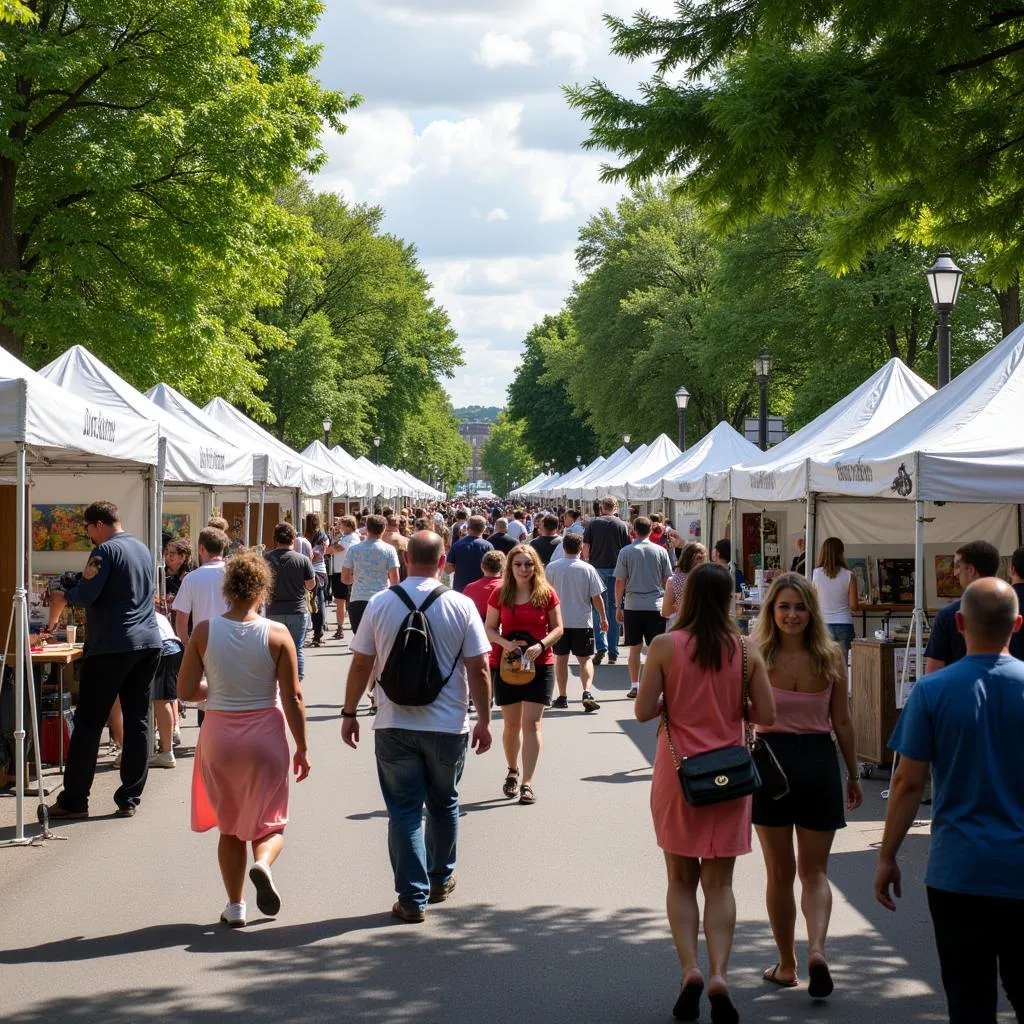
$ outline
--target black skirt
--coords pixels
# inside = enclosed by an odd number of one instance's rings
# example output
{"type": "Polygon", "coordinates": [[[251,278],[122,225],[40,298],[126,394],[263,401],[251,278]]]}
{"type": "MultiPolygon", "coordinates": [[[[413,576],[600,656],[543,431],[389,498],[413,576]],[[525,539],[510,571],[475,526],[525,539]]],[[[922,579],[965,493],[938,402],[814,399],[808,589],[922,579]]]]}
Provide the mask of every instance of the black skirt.
{"type": "Polygon", "coordinates": [[[814,831],[834,831],[845,827],[845,793],[836,746],[829,733],[776,733],[763,733],[761,738],[769,745],[786,775],[789,783],[789,794],[776,801],[760,792],[754,794],[752,819],[754,824],[767,827],[794,826],[814,831]]]}
{"type": "Polygon", "coordinates": [[[535,677],[530,683],[519,685],[505,683],[500,678],[499,669],[492,668],[492,679],[495,703],[502,706],[525,702],[539,703],[546,706],[550,704],[554,683],[553,664],[535,665],[535,677]]]}

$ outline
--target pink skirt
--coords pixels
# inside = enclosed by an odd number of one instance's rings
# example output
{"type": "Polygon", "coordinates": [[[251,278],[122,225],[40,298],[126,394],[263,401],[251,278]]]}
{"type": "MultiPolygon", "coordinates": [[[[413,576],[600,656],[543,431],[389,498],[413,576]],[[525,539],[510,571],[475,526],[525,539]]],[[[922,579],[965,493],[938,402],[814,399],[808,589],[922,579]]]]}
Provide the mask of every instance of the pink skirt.
{"type": "Polygon", "coordinates": [[[256,841],[283,829],[288,820],[288,798],[290,755],[282,709],[276,707],[251,711],[208,711],[204,718],[195,752],[191,792],[191,829],[200,833],[217,827],[221,833],[246,841],[256,841]]]}

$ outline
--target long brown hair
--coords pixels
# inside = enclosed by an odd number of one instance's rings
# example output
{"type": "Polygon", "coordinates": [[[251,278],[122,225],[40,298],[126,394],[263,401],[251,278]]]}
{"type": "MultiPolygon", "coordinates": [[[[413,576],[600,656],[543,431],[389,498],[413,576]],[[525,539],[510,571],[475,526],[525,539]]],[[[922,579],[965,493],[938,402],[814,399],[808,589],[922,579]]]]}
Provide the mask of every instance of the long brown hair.
{"type": "Polygon", "coordinates": [[[723,566],[712,563],[701,563],[688,573],[678,614],[671,627],[672,630],[686,630],[693,635],[696,647],[696,660],[704,669],[721,669],[723,648],[738,633],[730,614],[734,585],[733,574],[723,566]]]}
{"type": "Polygon", "coordinates": [[[499,597],[500,604],[512,608],[516,603],[517,585],[514,575],[513,562],[517,555],[527,554],[534,563],[534,571],[531,581],[532,591],[530,603],[536,608],[546,608],[550,602],[553,591],[546,579],[542,560],[535,549],[528,545],[518,545],[509,551],[505,563],[499,597]]]}
{"type": "Polygon", "coordinates": [[[809,612],[809,621],[803,635],[804,647],[810,654],[812,669],[817,677],[845,683],[845,671],[841,650],[829,634],[825,624],[815,588],[803,575],[796,573],[785,573],[775,578],[770,587],[761,608],[755,637],[768,668],[773,668],[776,655],[780,647],[779,630],[775,622],[774,610],[781,591],[788,588],[796,591],[809,612]]]}
{"type": "Polygon", "coordinates": [[[834,536],[825,539],[821,547],[817,566],[823,568],[828,578],[835,578],[841,569],[848,567],[845,557],[845,550],[843,542],[840,538],[834,536]]]}

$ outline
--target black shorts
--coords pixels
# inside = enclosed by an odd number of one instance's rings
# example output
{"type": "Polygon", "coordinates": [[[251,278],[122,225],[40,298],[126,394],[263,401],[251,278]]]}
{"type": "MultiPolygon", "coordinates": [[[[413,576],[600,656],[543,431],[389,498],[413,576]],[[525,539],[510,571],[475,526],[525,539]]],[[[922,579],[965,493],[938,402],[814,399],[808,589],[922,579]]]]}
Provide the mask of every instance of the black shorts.
{"type": "Polygon", "coordinates": [[[536,671],[534,680],[527,684],[517,685],[505,683],[501,680],[498,668],[491,668],[494,697],[496,705],[503,706],[526,702],[538,703],[546,706],[550,703],[554,685],[553,664],[535,665],[536,671]]]}
{"type": "Polygon", "coordinates": [[[366,601],[352,601],[350,600],[348,604],[348,614],[351,627],[353,633],[357,632],[368,602],[366,601]]]}
{"type": "Polygon", "coordinates": [[[331,576],[331,591],[332,595],[335,600],[349,600],[351,589],[351,585],[342,582],[340,574],[335,574],[331,576]]]}
{"type": "Polygon", "coordinates": [[[562,656],[574,655],[578,658],[593,656],[595,652],[595,646],[593,628],[565,627],[562,636],[553,644],[552,649],[555,655],[562,656]]]}
{"type": "Polygon", "coordinates": [[[656,636],[662,635],[665,631],[665,620],[659,611],[633,611],[626,609],[624,613],[624,637],[623,645],[629,647],[641,644],[645,642],[649,645],[656,636]]]}
{"type": "Polygon", "coordinates": [[[160,660],[153,682],[151,694],[151,700],[177,700],[177,678],[184,652],[179,652],[163,655],[160,660]]]}
{"type": "Polygon", "coordinates": [[[814,831],[833,831],[845,827],[845,793],[836,747],[830,734],[767,733],[762,737],[773,751],[789,782],[789,793],[777,801],[756,791],[753,798],[753,824],[768,827],[794,826],[814,831]]]}

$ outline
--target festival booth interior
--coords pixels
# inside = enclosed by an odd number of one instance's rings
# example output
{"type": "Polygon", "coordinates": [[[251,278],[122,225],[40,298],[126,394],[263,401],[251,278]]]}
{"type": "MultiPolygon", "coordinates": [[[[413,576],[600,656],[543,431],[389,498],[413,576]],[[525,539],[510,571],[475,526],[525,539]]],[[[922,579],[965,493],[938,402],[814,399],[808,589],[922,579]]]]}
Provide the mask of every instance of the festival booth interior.
{"type": "MultiPolygon", "coordinates": [[[[662,433],[649,445],[637,450],[630,459],[620,464],[613,473],[596,481],[593,486],[622,499],[622,506],[628,507],[628,492],[630,483],[643,479],[657,472],[664,472],[667,467],[680,457],[682,453],[676,444],[662,433]]],[[[644,501],[644,507],[638,510],[642,515],[651,512],[649,501],[644,501]]],[[[594,494],[595,499],[604,496],[594,494]]]]}
{"type": "Polygon", "coordinates": [[[213,505],[213,494],[217,488],[234,485],[252,486],[253,468],[251,453],[228,443],[216,433],[184,423],[173,414],[155,404],[82,346],[76,344],[39,372],[51,382],[87,401],[98,401],[157,424],[163,449],[157,476],[157,504],[160,527],[150,539],[158,581],[163,563],[161,536],[168,525],[173,535],[187,536],[193,544],[213,505]]]}
{"type": "Polygon", "coordinates": [[[624,445],[618,449],[599,463],[595,463],[576,480],[571,488],[564,489],[562,497],[570,501],[576,502],[582,507],[589,504],[593,499],[588,496],[588,487],[595,481],[608,474],[633,455],[624,445]]]}
{"type": "MultiPolygon", "coordinates": [[[[764,551],[765,568],[770,572],[787,568],[795,554],[795,539],[806,534],[808,575],[814,566],[816,546],[807,522],[810,460],[826,459],[881,432],[934,394],[934,388],[894,357],[847,396],[772,449],[726,471],[708,474],[707,493],[712,502],[712,526],[728,517],[734,560],[752,585],[764,551]]],[[[860,546],[874,544],[876,540],[864,526],[842,536],[849,553],[859,553],[860,546]]]]}
{"type": "MultiPolygon", "coordinates": [[[[202,410],[216,421],[230,429],[233,434],[245,439],[251,449],[275,454],[291,469],[287,470],[296,486],[287,493],[291,504],[287,505],[269,500],[265,485],[260,486],[259,502],[254,534],[266,548],[273,548],[273,529],[276,523],[289,520],[299,533],[302,529],[302,517],[307,500],[323,517],[328,513],[331,494],[343,492],[347,486],[346,479],[337,479],[330,468],[322,466],[303,457],[222,398],[216,396],[202,410]]],[[[245,514],[243,504],[223,502],[222,507],[223,515],[231,522],[245,514]]]]}
{"type": "MultiPolygon", "coordinates": [[[[272,546],[272,530],[279,518],[267,517],[262,532],[260,528],[259,502],[262,497],[264,508],[295,508],[301,499],[301,471],[295,460],[284,457],[277,451],[263,450],[253,446],[253,439],[236,432],[228,425],[215,419],[169,385],[160,383],[147,393],[147,398],[183,422],[214,433],[235,447],[252,452],[253,486],[243,490],[229,487],[218,490],[215,497],[223,515],[229,521],[231,532],[248,547],[260,535],[265,546],[272,546]]],[[[172,505],[167,510],[167,526],[176,527],[175,516],[181,511],[172,505]]]]}
{"type": "Polygon", "coordinates": [[[735,465],[755,459],[761,455],[761,451],[727,423],[722,421],[695,445],[683,452],[665,467],[626,485],[626,497],[630,503],[660,501],[678,532],[688,540],[706,542],[711,536],[711,518],[707,490],[707,474],[726,470],[735,465]]]}
{"type": "Polygon", "coordinates": [[[1021,499],[1024,492],[1024,327],[1020,327],[959,376],[879,434],[828,458],[812,458],[809,468],[812,535],[870,537],[879,587],[888,582],[888,570],[883,572],[881,559],[912,560],[902,568],[902,598],[912,597],[912,620],[920,678],[921,636],[927,613],[960,595],[951,567],[954,549],[966,540],[988,540],[1002,552],[1005,571],[1010,553],[1021,544],[1021,499]]]}
{"type": "MultiPolygon", "coordinates": [[[[81,528],[80,512],[89,502],[104,499],[116,502],[126,529],[149,543],[155,530],[156,477],[161,448],[157,424],[121,407],[68,394],[0,348],[0,534],[6,546],[6,555],[0,559],[0,627],[4,632],[5,663],[13,650],[16,825],[13,844],[25,844],[25,693],[29,694],[30,723],[36,721],[35,688],[25,683],[32,678],[29,632],[29,606],[34,595],[27,590],[34,572],[49,573],[82,569],[91,544],[81,528]]],[[[42,777],[38,742],[34,743],[37,777],[42,777]]]]}

